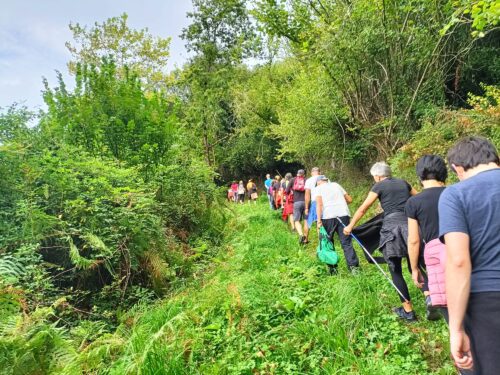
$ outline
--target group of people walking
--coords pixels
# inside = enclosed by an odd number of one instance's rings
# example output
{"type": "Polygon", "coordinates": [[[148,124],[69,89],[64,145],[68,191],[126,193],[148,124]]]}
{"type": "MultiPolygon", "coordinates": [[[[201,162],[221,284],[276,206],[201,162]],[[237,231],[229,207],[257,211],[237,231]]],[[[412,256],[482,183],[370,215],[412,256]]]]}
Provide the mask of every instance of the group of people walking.
{"type": "Polygon", "coordinates": [[[257,186],[254,181],[250,179],[245,186],[244,181],[233,181],[230,186],[227,192],[227,197],[228,201],[242,204],[245,202],[245,198],[247,198],[247,201],[256,203],[258,198],[258,193],[257,186]]]}
{"type": "MultiPolygon", "coordinates": [[[[337,233],[349,271],[359,273],[359,259],[352,245],[352,237],[360,242],[373,240],[373,230],[366,230],[368,225],[377,228],[377,247],[384,255],[379,260],[387,264],[392,285],[398,293],[402,305],[392,310],[401,319],[411,322],[417,320],[409,290],[403,274],[403,263],[406,258],[409,273],[416,286],[421,289],[427,308],[426,315],[429,320],[436,320],[443,316],[449,324],[451,353],[462,374],[500,374],[496,361],[500,356],[500,159],[497,151],[490,141],[481,137],[466,137],[448,151],[448,164],[461,182],[445,187],[448,173],[445,161],[439,155],[425,155],[418,160],[415,170],[423,189],[420,193],[406,181],[392,176],[391,169],[385,162],[375,163],[370,170],[374,183],[363,202],[351,217],[349,207],[353,200],[341,185],[328,179],[318,168],[312,168],[309,179],[301,168],[293,178],[289,173],[281,180],[278,175],[272,180],[268,174],[265,184],[271,209],[282,209],[282,219],[290,223],[290,229],[297,232],[300,245],[309,243],[309,232],[315,222],[318,229],[324,227],[331,242],[337,233]],[[378,200],[383,211],[380,220],[371,220],[362,226],[355,226],[378,200]]],[[[363,247],[372,263],[374,259],[367,248],[363,247]]],[[[330,265],[331,274],[336,274],[336,265],[330,265]]]]}

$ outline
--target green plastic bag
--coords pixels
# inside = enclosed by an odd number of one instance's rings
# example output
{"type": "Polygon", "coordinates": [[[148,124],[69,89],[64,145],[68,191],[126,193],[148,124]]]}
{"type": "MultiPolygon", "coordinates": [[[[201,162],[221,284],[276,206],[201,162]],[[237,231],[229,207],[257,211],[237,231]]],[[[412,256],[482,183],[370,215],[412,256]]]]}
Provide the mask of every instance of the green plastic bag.
{"type": "Polygon", "coordinates": [[[319,236],[319,243],[317,249],[317,256],[321,262],[330,265],[336,265],[338,262],[338,255],[336,251],[332,242],[329,238],[325,228],[321,225],[319,236]]]}

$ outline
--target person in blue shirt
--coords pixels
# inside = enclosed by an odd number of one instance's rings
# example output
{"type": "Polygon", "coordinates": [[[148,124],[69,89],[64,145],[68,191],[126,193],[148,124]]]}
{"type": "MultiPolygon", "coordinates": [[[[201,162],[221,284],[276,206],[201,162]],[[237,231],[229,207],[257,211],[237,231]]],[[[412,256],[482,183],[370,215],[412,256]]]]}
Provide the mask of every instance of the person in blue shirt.
{"type": "Polygon", "coordinates": [[[500,357],[500,159],[497,151],[491,142],[481,137],[467,137],[458,142],[448,153],[448,163],[457,175],[460,182],[445,189],[439,200],[439,236],[446,246],[447,257],[446,264],[446,292],[449,316],[450,350],[458,367],[465,369],[474,369],[474,374],[491,375],[500,373],[498,361],[500,357]]]}
{"type": "Polygon", "coordinates": [[[267,173],[265,182],[264,182],[267,193],[268,198],[271,210],[272,209],[274,209],[274,200],[271,189],[272,184],[273,180],[271,178],[270,174],[268,174],[267,173]]]}

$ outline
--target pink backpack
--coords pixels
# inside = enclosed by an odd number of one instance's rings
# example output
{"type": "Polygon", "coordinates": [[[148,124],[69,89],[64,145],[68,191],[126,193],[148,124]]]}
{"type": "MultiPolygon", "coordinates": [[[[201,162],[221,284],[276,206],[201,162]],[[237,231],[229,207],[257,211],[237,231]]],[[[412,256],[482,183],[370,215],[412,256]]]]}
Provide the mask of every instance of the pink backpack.
{"type": "Polygon", "coordinates": [[[424,254],[424,258],[427,270],[429,291],[431,300],[433,306],[447,306],[445,280],[446,249],[445,245],[438,239],[435,239],[425,244],[424,254]]]}

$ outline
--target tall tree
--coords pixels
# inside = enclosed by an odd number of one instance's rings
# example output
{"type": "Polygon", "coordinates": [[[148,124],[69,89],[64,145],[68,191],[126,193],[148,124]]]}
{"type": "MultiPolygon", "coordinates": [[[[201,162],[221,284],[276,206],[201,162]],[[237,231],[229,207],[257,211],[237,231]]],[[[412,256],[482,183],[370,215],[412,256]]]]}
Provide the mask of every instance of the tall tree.
{"type": "Polygon", "coordinates": [[[236,125],[229,94],[231,82],[238,77],[238,65],[242,63],[243,59],[253,55],[257,39],[247,10],[245,1],[241,0],[193,0],[194,11],[187,15],[193,21],[183,32],[182,36],[186,42],[187,49],[195,54],[185,72],[183,83],[186,88],[188,100],[187,116],[186,120],[189,127],[193,129],[202,141],[202,148],[207,162],[214,167],[217,163],[217,154],[223,141],[227,139],[236,125]]]}
{"type": "Polygon", "coordinates": [[[130,28],[128,24],[128,15],[124,13],[118,17],[112,17],[101,23],[96,22],[93,27],[83,26],[78,23],[68,25],[73,35],[73,42],[67,42],[66,46],[72,55],[72,59],[68,64],[70,71],[76,73],[78,63],[90,64],[98,67],[102,62],[102,58],[112,56],[117,66],[117,72],[122,73],[125,66],[134,71],[146,84],[146,88],[160,89],[164,83],[168,81],[166,67],[170,54],[169,50],[171,38],[162,38],[151,35],[147,28],[136,30],[130,28]]]}

